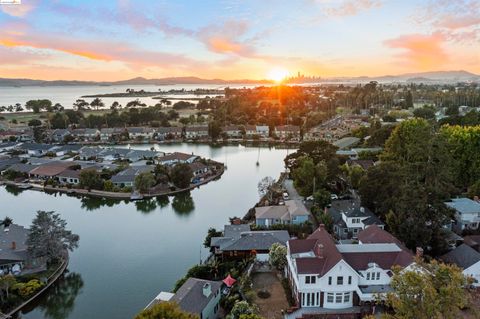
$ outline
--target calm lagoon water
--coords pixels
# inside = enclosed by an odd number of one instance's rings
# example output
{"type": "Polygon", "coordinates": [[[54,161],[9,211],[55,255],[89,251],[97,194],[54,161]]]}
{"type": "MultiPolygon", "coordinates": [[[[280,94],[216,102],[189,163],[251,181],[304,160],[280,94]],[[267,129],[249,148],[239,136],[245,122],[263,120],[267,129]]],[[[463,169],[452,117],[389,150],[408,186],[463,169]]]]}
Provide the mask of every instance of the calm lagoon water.
{"type": "MultiPolygon", "coordinates": [[[[220,180],[212,182],[187,194],[174,197],[135,202],[120,202],[56,195],[29,190],[18,193],[0,187],[0,201],[3,215],[11,216],[15,223],[29,225],[37,210],[54,210],[67,220],[69,228],[80,235],[80,247],[71,254],[69,273],[26,313],[20,314],[22,318],[80,319],[93,318],[110,319],[131,318],[162,290],[171,290],[176,280],[183,276],[188,268],[207,256],[207,252],[202,245],[208,227],[222,228],[231,216],[242,216],[258,201],[257,182],[265,176],[278,177],[283,168],[283,159],[287,154],[287,150],[236,146],[214,147],[203,145],[176,144],[172,145],[155,145],[158,149],[170,152],[175,151],[190,152],[226,163],[227,170],[220,180]],[[255,166],[258,158],[261,165],[255,166]]],[[[137,148],[150,148],[150,145],[144,145],[137,148]]]]}

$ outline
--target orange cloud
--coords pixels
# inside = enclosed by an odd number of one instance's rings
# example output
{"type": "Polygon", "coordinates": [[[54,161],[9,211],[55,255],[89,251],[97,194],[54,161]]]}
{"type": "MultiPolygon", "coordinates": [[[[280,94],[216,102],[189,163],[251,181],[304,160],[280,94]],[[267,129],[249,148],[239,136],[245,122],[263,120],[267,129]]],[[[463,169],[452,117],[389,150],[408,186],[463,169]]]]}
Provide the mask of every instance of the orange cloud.
{"type": "Polygon", "coordinates": [[[219,25],[210,25],[200,30],[197,34],[197,36],[206,46],[210,50],[217,53],[235,54],[241,56],[249,57],[253,54],[254,50],[252,46],[246,44],[245,37],[248,30],[248,24],[244,21],[235,21],[231,20],[219,25]]]}
{"type": "Polygon", "coordinates": [[[390,48],[403,50],[403,52],[397,55],[401,62],[409,66],[413,66],[423,70],[437,67],[445,64],[450,59],[443,47],[445,37],[439,33],[433,33],[435,34],[427,35],[417,34],[403,35],[396,38],[385,41],[384,44],[390,48]]]}
{"type": "MultiPolygon", "coordinates": [[[[348,16],[352,16],[356,15],[361,12],[382,6],[382,1],[378,0],[344,0],[342,1],[335,1],[336,4],[341,3],[336,6],[328,6],[325,10],[328,15],[335,16],[343,17],[348,16]]],[[[330,1],[321,0],[316,2],[325,3],[330,1]]]]}

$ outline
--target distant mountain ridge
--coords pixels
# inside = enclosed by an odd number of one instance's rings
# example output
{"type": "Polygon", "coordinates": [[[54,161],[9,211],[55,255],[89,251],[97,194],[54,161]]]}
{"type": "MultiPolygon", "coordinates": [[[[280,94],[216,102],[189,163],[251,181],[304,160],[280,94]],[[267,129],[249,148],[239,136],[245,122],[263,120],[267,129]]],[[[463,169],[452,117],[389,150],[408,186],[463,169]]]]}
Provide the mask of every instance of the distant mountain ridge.
{"type": "MultiPolygon", "coordinates": [[[[186,84],[217,84],[221,85],[238,84],[271,84],[275,82],[268,80],[258,80],[244,79],[234,80],[212,79],[206,79],[190,76],[184,77],[168,77],[156,79],[147,79],[142,77],[138,77],[126,80],[106,82],[86,81],[62,80],[49,81],[44,80],[6,78],[0,78],[0,86],[62,86],[108,85],[163,85],[186,84]]],[[[467,81],[480,82],[480,75],[475,74],[464,70],[459,70],[455,71],[436,71],[428,72],[408,73],[397,75],[389,75],[374,77],[363,76],[359,77],[338,77],[318,78],[320,82],[366,82],[370,81],[389,82],[452,82],[463,82],[467,81]]]]}

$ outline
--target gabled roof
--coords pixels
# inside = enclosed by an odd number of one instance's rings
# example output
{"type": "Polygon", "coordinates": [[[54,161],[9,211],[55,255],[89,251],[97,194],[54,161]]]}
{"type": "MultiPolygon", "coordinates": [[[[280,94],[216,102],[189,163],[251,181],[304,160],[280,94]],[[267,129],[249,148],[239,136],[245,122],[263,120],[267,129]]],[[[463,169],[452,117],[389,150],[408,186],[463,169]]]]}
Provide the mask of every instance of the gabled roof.
{"type": "Polygon", "coordinates": [[[455,198],[450,201],[445,203],[447,206],[454,209],[461,214],[480,213],[480,203],[476,201],[472,200],[468,198],[455,198]]]}
{"type": "Polygon", "coordinates": [[[186,282],[180,287],[170,301],[178,303],[181,309],[187,312],[196,314],[200,314],[208,304],[215,296],[215,293],[219,290],[222,285],[222,281],[212,281],[194,278],[188,278],[186,282]],[[210,285],[211,293],[207,298],[203,292],[203,287],[206,285],[210,285]]]}
{"type": "Polygon", "coordinates": [[[43,164],[30,171],[30,174],[42,176],[46,176],[50,177],[55,176],[59,174],[68,168],[75,165],[75,163],[71,162],[67,162],[57,161],[55,162],[43,164]]]}
{"type": "Polygon", "coordinates": [[[27,249],[26,242],[28,235],[29,231],[22,226],[15,224],[11,224],[8,229],[8,231],[4,231],[4,227],[0,225],[0,265],[4,261],[22,261],[26,260],[27,254],[27,249]],[[12,243],[15,242],[15,249],[12,249],[12,243]]]}
{"type": "Polygon", "coordinates": [[[264,206],[262,207],[255,207],[255,215],[256,219],[272,219],[289,220],[289,214],[288,210],[286,206],[264,206]]]}
{"type": "Polygon", "coordinates": [[[480,253],[471,247],[466,244],[462,244],[446,254],[440,257],[440,259],[447,263],[455,264],[461,268],[466,269],[480,261],[480,253]]]}

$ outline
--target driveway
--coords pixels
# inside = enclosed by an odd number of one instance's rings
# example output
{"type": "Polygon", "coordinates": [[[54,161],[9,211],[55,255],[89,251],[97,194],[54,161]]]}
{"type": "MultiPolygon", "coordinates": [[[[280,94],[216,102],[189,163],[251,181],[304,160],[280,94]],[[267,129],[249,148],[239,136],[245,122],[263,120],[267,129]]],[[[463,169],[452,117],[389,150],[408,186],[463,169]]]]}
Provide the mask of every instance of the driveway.
{"type": "Polygon", "coordinates": [[[293,180],[291,179],[286,179],[283,183],[284,188],[286,189],[289,195],[289,199],[296,200],[302,200],[303,202],[303,197],[299,195],[293,184],[293,180]]]}

